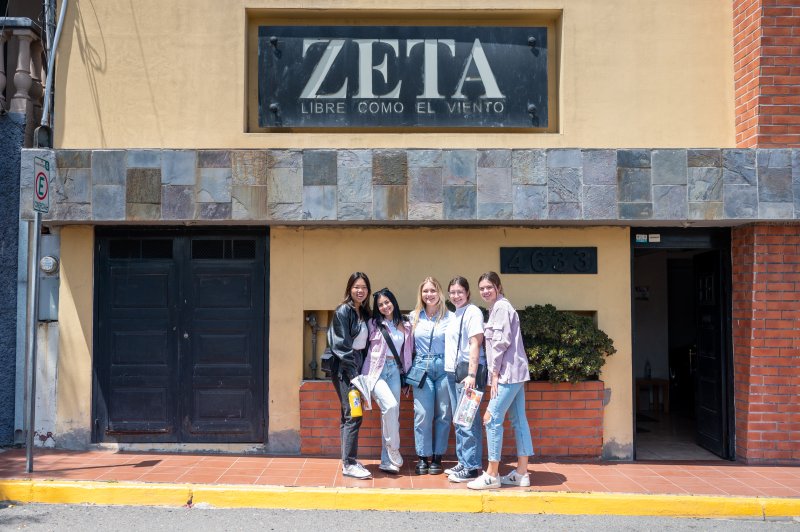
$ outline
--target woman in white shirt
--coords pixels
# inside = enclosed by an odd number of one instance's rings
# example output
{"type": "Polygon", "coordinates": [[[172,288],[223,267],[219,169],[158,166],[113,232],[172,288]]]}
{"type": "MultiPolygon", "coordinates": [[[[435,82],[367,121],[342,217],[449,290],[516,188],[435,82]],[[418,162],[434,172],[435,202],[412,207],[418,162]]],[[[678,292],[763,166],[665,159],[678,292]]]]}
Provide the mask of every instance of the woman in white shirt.
{"type": "MultiPolygon", "coordinates": [[[[464,277],[456,276],[450,282],[448,286],[449,299],[456,309],[454,317],[450,321],[445,336],[445,364],[452,406],[455,411],[463,394],[472,394],[474,390],[484,391],[475,385],[479,369],[483,369],[481,377],[485,375],[485,356],[483,350],[483,314],[478,307],[470,303],[470,290],[468,281],[464,277]],[[456,370],[459,365],[467,369],[464,375],[456,376],[456,370]]],[[[457,465],[444,471],[451,482],[468,482],[480,476],[482,453],[482,431],[480,415],[476,415],[470,427],[455,424],[457,465]]]]}

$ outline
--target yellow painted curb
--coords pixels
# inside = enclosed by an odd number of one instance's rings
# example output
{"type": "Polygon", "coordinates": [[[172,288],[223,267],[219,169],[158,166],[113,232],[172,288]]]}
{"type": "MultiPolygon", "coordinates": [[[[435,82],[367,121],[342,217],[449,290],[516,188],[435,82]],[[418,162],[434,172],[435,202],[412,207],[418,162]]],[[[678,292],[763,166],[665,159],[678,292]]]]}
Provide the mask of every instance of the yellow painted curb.
{"type": "Polygon", "coordinates": [[[431,490],[352,488],[310,488],[248,487],[242,491],[241,486],[214,486],[198,486],[195,490],[195,503],[207,503],[215,507],[241,507],[330,510],[367,510],[477,513],[483,511],[482,497],[475,492],[440,490],[431,490]]]}
{"type": "Polygon", "coordinates": [[[186,504],[190,499],[193,489],[191,485],[147,483],[68,481],[27,480],[0,481],[0,500],[61,504],[85,503],[103,505],[155,505],[178,506],[186,504]]]}
{"type": "MultiPolygon", "coordinates": [[[[771,499],[747,497],[624,494],[610,493],[589,493],[509,492],[500,494],[487,494],[487,500],[484,506],[484,512],[606,515],[694,517],[748,517],[765,518],[764,502],[771,499]]],[[[769,517],[800,515],[800,499],[780,499],[785,505],[773,507],[777,513],[769,517]]]]}
{"type": "Polygon", "coordinates": [[[588,493],[516,491],[415,490],[409,489],[311,488],[232,485],[171,484],[126,482],[116,483],[77,481],[9,480],[0,482],[0,500],[61,504],[80,503],[108,505],[146,505],[181,506],[190,501],[219,508],[246,508],[345,510],[419,511],[432,512],[554,514],[589,515],[595,514],[637,516],[771,518],[800,516],[800,498],[778,498],[588,493]]]}

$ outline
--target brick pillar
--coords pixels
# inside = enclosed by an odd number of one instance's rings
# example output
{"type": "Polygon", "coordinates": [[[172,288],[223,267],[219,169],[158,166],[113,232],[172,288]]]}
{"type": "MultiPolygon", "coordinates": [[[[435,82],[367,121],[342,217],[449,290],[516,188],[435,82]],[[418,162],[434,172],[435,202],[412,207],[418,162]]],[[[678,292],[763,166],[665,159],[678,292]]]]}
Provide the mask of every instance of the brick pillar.
{"type": "Polygon", "coordinates": [[[732,286],[735,406],[736,414],[736,458],[749,463],[783,463],[800,464],[800,302],[800,225],[752,225],[732,229],[732,286]]]}
{"type": "Polygon", "coordinates": [[[736,115],[736,147],[749,148],[800,147],[800,6],[796,0],[733,0],[735,105],[736,115]]]}

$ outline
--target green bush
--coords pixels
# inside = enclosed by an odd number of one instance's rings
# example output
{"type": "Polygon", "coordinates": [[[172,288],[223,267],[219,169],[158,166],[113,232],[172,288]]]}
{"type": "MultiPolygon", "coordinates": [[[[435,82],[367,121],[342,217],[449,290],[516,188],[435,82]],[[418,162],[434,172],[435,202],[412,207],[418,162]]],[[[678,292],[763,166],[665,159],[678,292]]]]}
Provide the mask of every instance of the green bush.
{"type": "Polygon", "coordinates": [[[533,380],[548,380],[552,382],[574,382],[597,379],[606,357],[616,352],[611,339],[595,325],[591,318],[564,311],[559,311],[551,304],[530,306],[519,312],[521,332],[528,357],[531,376],[533,380]]]}

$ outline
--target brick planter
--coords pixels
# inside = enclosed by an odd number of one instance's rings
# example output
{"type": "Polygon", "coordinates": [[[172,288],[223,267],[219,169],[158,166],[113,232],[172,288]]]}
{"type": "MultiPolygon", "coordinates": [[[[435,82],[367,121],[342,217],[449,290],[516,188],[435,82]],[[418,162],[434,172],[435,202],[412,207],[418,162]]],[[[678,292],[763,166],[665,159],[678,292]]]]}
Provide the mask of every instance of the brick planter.
{"type": "MultiPolygon", "coordinates": [[[[603,409],[602,402],[604,386],[602,381],[590,381],[574,384],[554,384],[547,382],[534,381],[527,384],[526,389],[527,412],[535,453],[541,457],[566,457],[599,458],[602,452],[603,437],[603,409]]],[[[301,436],[301,455],[339,456],[341,451],[339,431],[340,412],[338,400],[330,381],[304,381],[300,388],[301,436]]],[[[376,408],[366,412],[359,436],[359,457],[379,457],[381,449],[380,411],[376,408]]],[[[413,400],[411,396],[401,399],[401,451],[404,456],[414,456],[413,415],[413,400]]],[[[506,419],[503,456],[508,459],[516,454],[513,431],[506,419]]],[[[452,430],[447,454],[454,455],[454,435],[452,430]]]]}

